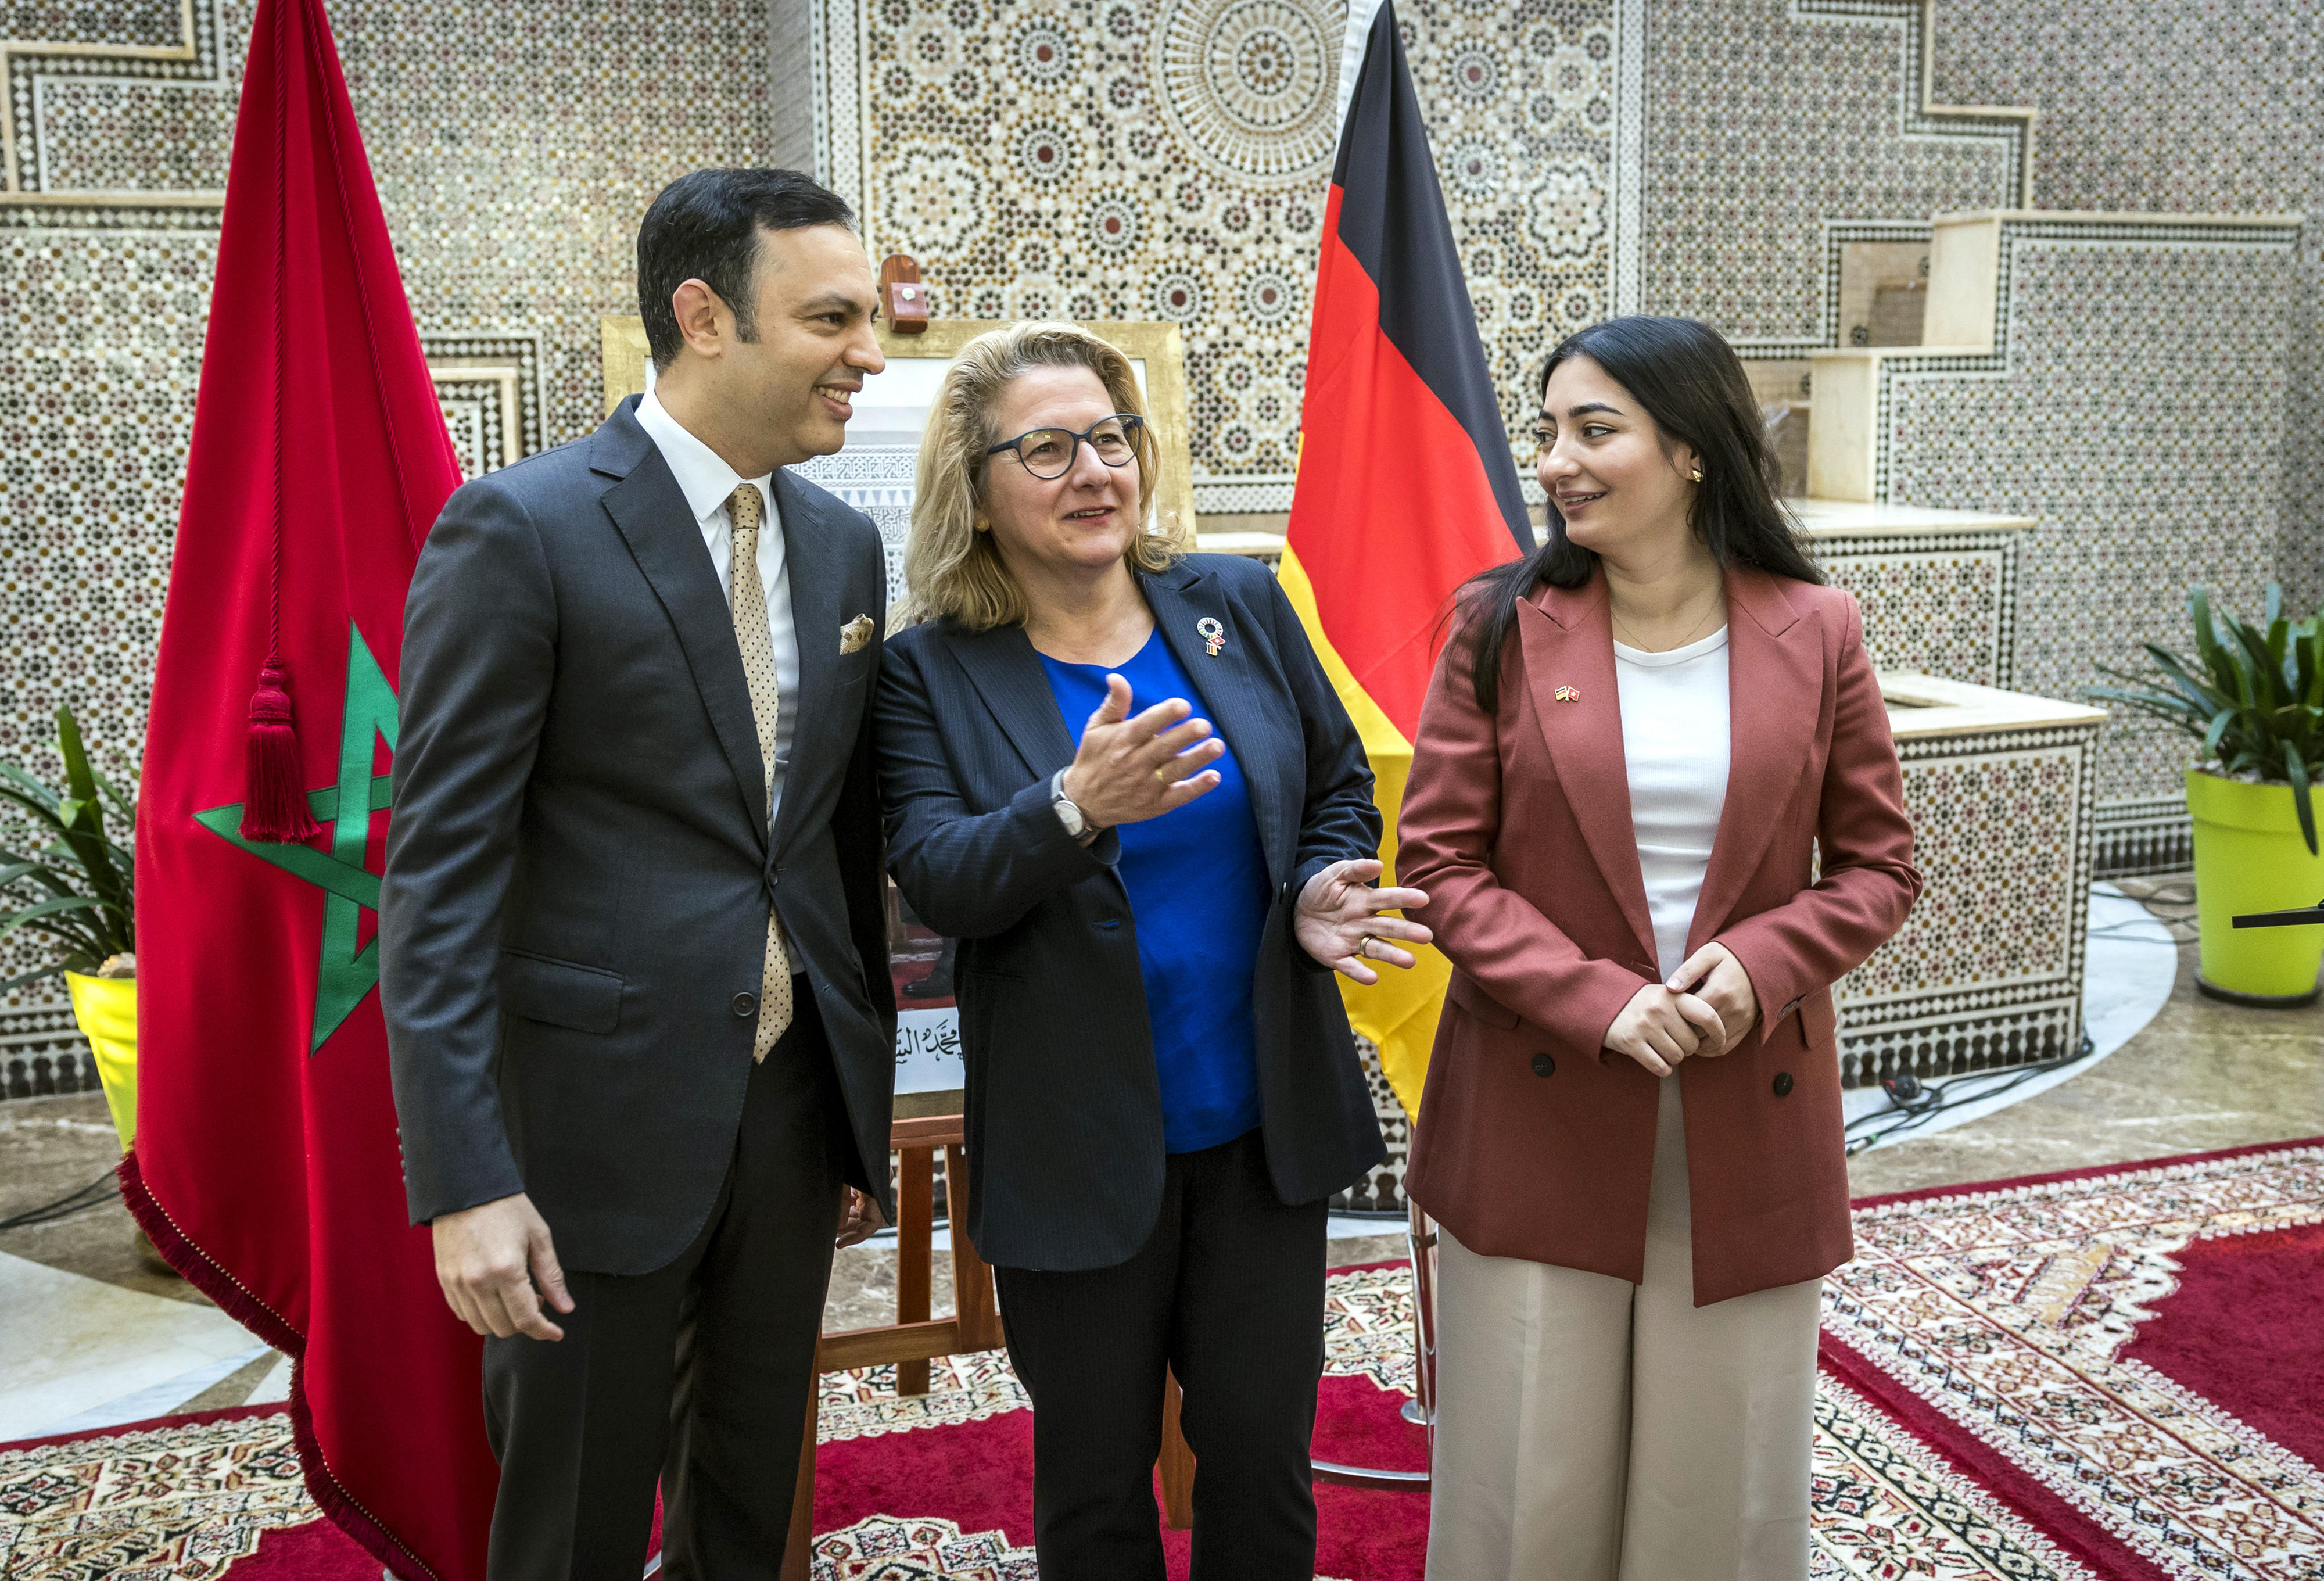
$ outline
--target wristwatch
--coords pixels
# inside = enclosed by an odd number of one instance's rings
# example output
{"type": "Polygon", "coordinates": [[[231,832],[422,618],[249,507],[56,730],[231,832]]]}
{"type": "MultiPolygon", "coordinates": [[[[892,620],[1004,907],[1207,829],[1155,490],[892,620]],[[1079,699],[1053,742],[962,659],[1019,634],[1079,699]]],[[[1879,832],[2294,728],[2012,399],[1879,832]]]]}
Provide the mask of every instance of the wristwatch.
{"type": "Polygon", "coordinates": [[[1063,782],[1066,770],[1061,770],[1051,779],[1050,792],[1053,808],[1065,829],[1076,842],[1086,847],[1103,831],[1087,819],[1079,807],[1065,795],[1063,782]]]}

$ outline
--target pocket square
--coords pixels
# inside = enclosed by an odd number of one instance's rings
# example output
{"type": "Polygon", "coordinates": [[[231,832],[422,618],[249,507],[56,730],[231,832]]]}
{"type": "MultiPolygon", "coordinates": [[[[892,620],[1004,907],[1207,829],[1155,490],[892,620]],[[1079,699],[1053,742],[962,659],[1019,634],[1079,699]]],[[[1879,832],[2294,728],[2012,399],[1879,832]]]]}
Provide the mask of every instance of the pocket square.
{"type": "Polygon", "coordinates": [[[873,624],[869,615],[859,615],[841,628],[839,651],[842,655],[854,652],[868,645],[873,634],[873,624]]]}

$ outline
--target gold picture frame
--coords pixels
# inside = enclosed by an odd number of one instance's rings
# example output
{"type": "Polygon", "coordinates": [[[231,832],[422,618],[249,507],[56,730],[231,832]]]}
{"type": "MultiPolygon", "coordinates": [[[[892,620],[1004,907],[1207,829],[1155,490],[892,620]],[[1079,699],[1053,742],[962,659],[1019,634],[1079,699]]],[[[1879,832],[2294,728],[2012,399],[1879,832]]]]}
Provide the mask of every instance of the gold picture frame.
{"type": "MultiPolygon", "coordinates": [[[[1162,476],[1157,480],[1155,502],[1157,519],[1166,531],[1176,524],[1191,536],[1195,521],[1192,491],[1191,433],[1182,332],[1175,322],[1092,320],[1080,324],[1143,366],[1146,395],[1156,431],[1162,476]]],[[[608,315],[600,319],[605,411],[609,414],[622,398],[645,391],[648,347],[641,318],[608,315]]],[[[922,359],[949,362],[973,337],[1007,325],[1005,320],[935,319],[921,335],[900,335],[883,324],[877,329],[882,355],[890,360],[922,359]]]]}

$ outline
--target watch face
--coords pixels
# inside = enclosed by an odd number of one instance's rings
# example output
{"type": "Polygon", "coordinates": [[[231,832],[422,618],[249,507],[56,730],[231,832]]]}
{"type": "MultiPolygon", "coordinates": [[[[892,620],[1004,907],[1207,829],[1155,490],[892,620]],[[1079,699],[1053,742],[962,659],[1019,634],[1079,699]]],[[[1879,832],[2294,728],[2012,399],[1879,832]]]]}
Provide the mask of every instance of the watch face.
{"type": "Polygon", "coordinates": [[[1060,799],[1054,804],[1068,834],[1076,837],[1082,834],[1087,826],[1086,821],[1077,806],[1069,800],[1060,799]]]}

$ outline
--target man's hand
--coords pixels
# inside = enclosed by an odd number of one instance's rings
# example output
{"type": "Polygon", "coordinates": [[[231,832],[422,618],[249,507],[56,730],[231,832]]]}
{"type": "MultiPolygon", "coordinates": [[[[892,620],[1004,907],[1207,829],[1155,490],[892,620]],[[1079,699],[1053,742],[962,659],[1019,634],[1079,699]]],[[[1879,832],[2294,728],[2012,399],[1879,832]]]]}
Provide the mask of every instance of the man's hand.
{"type": "Polygon", "coordinates": [[[1674,991],[1701,999],[1717,1012],[1722,1023],[1723,1040],[1711,1040],[1696,1051],[1702,1057],[1720,1056],[1735,1048],[1757,1021],[1758,1008],[1755,989],[1742,964],[1725,946],[1712,941],[1689,957],[1670,977],[1665,985],[1674,991]]]}
{"type": "Polygon", "coordinates": [[[477,1334],[503,1338],[521,1334],[539,1340],[560,1341],[564,1331],[548,1317],[544,1305],[562,1314],[575,1310],[553,1249],[549,1229],[523,1193],[437,1217],[431,1225],[437,1276],[451,1309],[477,1334]]]}
{"type": "Polygon", "coordinates": [[[1685,1058],[1720,1041],[1724,1032],[1718,1012],[1696,994],[1677,993],[1663,984],[1650,984],[1639,989],[1610,1024],[1601,1042],[1606,1049],[1628,1056],[1656,1077],[1666,1077],[1685,1058]]]}
{"type": "Polygon", "coordinates": [[[1296,904],[1294,920],[1295,938],[1310,957],[1363,985],[1378,982],[1378,975],[1367,962],[1378,962],[1409,969],[1416,958],[1390,940],[1425,945],[1434,936],[1425,925],[1384,913],[1426,905],[1427,895],[1417,889],[1370,887],[1384,870],[1378,860],[1339,861],[1317,872],[1304,887],[1296,904]]]}
{"type": "Polygon", "coordinates": [[[844,1249],[862,1243],[884,1226],[885,1221],[877,1201],[870,1195],[850,1187],[845,1188],[835,1243],[835,1249],[844,1249]]]}

